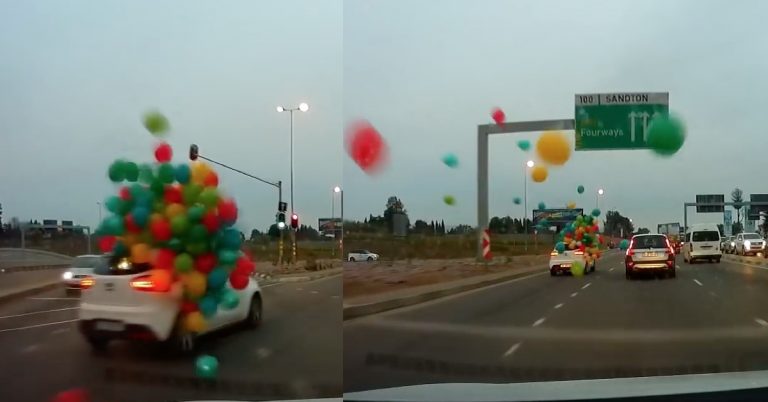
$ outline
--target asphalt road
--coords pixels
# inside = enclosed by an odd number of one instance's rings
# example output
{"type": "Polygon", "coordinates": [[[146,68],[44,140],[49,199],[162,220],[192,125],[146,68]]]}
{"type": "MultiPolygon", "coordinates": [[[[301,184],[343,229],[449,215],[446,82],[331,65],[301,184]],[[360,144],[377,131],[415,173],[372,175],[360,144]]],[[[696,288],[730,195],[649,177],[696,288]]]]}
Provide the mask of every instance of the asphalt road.
{"type": "Polygon", "coordinates": [[[195,377],[195,357],[173,358],[152,347],[119,342],[111,345],[107,356],[94,356],[76,328],[78,298],[67,298],[61,289],[54,290],[12,301],[0,305],[0,348],[2,352],[0,401],[48,401],[57,393],[68,389],[84,388],[92,395],[92,402],[110,401],[155,402],[202,400],[267,400],[301,398],[339,397],[342,391],[342,333],[341,304],[342,288],[341,275],[309,282],[264,284],[264,322],[258,330],[234,330],[214,335],[202,341],[200,353],[213,355],[219,359],[219,375],[216,381],[206,381],[195,377]]]}
{"type": "Polygon", "coordinates": [[[344,389],[348,392],[418,384],[456,382],[493,382],[497,383],[647,376],[768,369],[768,267],[730,262],[685,264],[679,256],[677,277],[666,279],[650,277],[628,281],[624,278],[623,253],[611,251],[598,262],[597,271],[581,278],[567,276],[551,277],[545,269],[539,274],[415,306],[344,322],[344,389]]]}

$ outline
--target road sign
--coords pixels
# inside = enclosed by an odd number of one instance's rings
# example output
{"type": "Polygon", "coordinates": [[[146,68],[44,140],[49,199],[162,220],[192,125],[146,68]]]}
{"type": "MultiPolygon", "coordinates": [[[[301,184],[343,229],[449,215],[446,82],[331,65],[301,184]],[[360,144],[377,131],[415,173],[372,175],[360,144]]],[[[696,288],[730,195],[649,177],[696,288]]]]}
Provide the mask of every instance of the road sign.
{"type": "Polygon", "coordinates": [[[730,210],[725,210],[724,213],[724,219],[723,224],[724,228],[725,236],[731,236],[732,234],[732,211],[730,210]]]}
{"type": "Polygon", "coordinates": [[[648,129],[652,120],[657,117],[667,115],[669,111],[668,101],[669,93],[612,93],[608,94],[575,94],[575,150],[589,150],[644,149],[649,148],[647,141],[648,129]]]}
{"type": "Polygon", "coordinates": [[[483,233],[482,242],[483,258],[489,261],[492,257],[490,247],[490,233],[489,229],[485,229],[483,233]]]}
{"type": "Polygon", "coordinates": [[[287,210],[287,202],[282,202],[281,200],[278,204],[278,211],[281,212],[286,212],[287,210]]]}
{"type": "MultiPolygon", "coordinates": [[[[760,212],[768,212],[768,205],[750,205],[748,211],[747,218],[751,220],[759,220],[760,216],[760,212]]],[[[750,202],[768,202],[768,194],[750,194],[750,202]]]]}
{"type": "MultiPolygon", "coordinates": [[[[698,194],[696,196],[696,203],[724,203],[724,194],[706,194],[702,195],[698,194]]],[[[702,205],[704,206],[697,205],[696,208],[697,213],[717,213],[724,212],[724,206],[720,205],[713,206],[707,205],[702,205]]]]}
{"type": "Polygon", "coordinates": [[[539,210],[537,209],[533,210],[533,221],[534,225],[538,225],[541,220],[546,219],[547,223],[558,225],[569,223],[575,220],[578,216],[583,214],[583,209],[579,208],[572,209],[547,209],[539,210]]]}

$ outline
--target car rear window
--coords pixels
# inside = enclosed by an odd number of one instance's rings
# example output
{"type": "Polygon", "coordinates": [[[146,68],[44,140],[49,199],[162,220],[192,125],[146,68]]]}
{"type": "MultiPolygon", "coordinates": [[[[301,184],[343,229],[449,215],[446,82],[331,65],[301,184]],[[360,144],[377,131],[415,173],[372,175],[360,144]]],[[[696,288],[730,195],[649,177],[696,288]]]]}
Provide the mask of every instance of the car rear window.
{"type": "Polygon", "coordinates": [[[633,248],[665,248],[667,245],[665,236],[657,235],[659,236],[642,236],[636,237],[633,241],[633,248]]]}
{"type": "Polygon", "coordinates": [[[71,266],[78,268],[97,268],[102,261],[102,257],[98,256],[79,256],[74,259],[71,266]]]}
{"type": "Polygon", "coordinates": [[[720,237],[718,231],[696,231],[698,232],[693,232],[692,237],[692,241],[698,242],[707,241],[719,241],[720,237]]]}
{"type": "Polygon", "coordinates": [[[102,259],[100,264],[96,268],[94,272],[99,275],[131,275],[145,272],[153,268],[150,263],[141,264],[135,264],[130,262],[129,259],[121,257],[107,257],[102,259]]]}
{"type": "Polygon", "coordinates": [[[763,239],[757,234],[752,233],[750,234],[744,234],[743,237],[746,240],[758,240],[763,239]]]}

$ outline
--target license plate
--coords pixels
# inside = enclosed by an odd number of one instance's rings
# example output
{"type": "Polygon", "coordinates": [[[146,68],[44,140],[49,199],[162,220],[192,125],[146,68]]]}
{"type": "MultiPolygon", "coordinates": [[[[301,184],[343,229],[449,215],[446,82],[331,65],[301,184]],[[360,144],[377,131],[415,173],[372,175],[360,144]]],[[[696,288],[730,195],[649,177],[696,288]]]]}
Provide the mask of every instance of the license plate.
{"type": "Polygon", "coordinates": [[[646,252],[645,254],[644,252],[644,257],[656,257],[658,256],[657,253],[653,252],[646,252]]]}
{"type": "Polygon", "coordinates": [[[95,327],[97,330],[110,331],[115,331],[113,332],[122,331],[125,329],[125,324],[121,322],[101,321],[96,323],[95,327]]]}

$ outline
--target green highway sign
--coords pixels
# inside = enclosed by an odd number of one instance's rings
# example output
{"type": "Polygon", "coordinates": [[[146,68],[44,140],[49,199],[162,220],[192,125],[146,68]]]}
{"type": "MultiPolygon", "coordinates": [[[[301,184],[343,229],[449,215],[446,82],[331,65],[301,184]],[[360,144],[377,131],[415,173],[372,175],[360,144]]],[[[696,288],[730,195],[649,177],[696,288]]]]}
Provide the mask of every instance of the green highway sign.
{"type": "Polygon", "coordinates": [[[652,120],[659,116],[668,115],[669,111],[668,103],[669,93],[612,93],[610,94],[576,94],[575,99],[575,150],[620,150],[643,149],[648,148],[647,141],[648,129],[652,120]]]}

